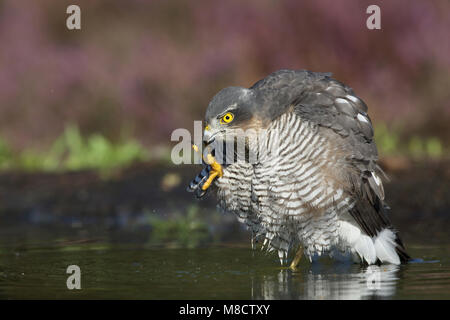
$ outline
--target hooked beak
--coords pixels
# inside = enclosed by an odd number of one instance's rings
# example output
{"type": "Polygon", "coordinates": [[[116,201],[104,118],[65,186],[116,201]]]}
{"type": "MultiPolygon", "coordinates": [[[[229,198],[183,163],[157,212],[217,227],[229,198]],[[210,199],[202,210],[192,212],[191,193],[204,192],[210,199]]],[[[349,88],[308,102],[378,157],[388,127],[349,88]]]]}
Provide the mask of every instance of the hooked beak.
{"type": "Polygon", "coordinates": [[[207,125],[204,130],[203,135],[203,140],[206,145],[207,145],[211,144],[214,140],[217,132],[215,132],[211,131],[211,129],[210,125],[207,125]]]}

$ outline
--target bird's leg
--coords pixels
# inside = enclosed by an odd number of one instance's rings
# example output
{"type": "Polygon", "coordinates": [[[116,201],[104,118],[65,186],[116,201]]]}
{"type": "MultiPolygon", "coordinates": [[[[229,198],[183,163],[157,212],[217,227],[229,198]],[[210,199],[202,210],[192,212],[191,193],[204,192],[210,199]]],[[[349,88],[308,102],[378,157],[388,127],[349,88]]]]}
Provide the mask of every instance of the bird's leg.
{"type": "Polygon", "coordinates": [[[294,258],[291,263],[289,267],[291,269],[295,271],[300,261],[303,254],[303,250],[302,246],[299,246],[299,247],[294,258]]]}

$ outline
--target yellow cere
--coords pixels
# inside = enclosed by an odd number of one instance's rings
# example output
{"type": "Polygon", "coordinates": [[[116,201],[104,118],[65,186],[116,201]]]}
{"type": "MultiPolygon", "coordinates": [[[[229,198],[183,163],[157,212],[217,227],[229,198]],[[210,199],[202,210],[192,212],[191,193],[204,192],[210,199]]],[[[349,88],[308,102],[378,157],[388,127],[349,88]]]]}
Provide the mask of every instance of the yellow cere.
{"type": "Polygon", "coordinates": [[[229,123],[234,119],[234,115],[231,113],[230,112],[226,113],[221,119],[220,122],[223,123],[229,123]]]}

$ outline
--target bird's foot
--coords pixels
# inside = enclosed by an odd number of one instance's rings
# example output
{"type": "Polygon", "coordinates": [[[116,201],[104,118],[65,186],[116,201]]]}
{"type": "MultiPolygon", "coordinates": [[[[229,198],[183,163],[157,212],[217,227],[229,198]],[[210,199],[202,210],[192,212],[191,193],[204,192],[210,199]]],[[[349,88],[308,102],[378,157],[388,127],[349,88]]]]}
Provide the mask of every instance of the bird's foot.
{"type": "MultiPolygon", "coordinates": [[[[202,198],[206,194],[208,189],[216,178],[219,177],[219,178],[223,176],[223,167],[219,164],[211,153],[208,153],[205,158],[202,156],[205,166],[201,172],[189,185],[187,189],[190,192],[194,192],[198,198],[202,198]]],[[[193,148],[196,152],[200,152],[198,148],[194,143],[193,148]]]]}
{"type": "Polygon", "coordinates": [[[207,156],[205,160],[206,163],[211,166],[211,169],[208,177],[201,187],[202,190],[206,191],[211,185],[215,178],[219,177],[219,178],[223,176],[223,169],[222,167],[211,154],[207,154],[207,156]]]}

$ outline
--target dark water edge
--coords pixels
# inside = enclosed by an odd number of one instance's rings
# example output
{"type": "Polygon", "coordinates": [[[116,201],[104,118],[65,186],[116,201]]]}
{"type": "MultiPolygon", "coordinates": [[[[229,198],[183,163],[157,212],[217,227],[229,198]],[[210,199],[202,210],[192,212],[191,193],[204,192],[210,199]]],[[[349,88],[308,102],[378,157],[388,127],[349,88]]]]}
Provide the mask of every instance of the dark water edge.
{"type": "MultiPolygon", "coordinates": [[[[197,245],[248,239],[248,236],[233,216],[220,214],[216,209],[216,201],[213,190],[204,200],[197,200],[185,190],[187,183],[198,173],[199,165],[170,166],[161,164],[149,163],[118,171],[106,178],[92,171],[57,173],[22,173],[6,172],[0,173],[0,234],[7,233],[10,227],[33,226],[40,229],[48,229],[57,234],[59,229],[72,229],[74,233],[115,234],[119,242],[154,241],[169,242],[184,246],[193,247],[197,245]],[[196,234],[196,239],[188,239],[191,234],[196,234]]],[[[420,243],[433,244],[450,243],[450,160],[405,163],[394,160],[381,162],[390,179],[385,183],[386,199],[391,209],[388,216],[399,231],[405,243],[420,243]]]]}

